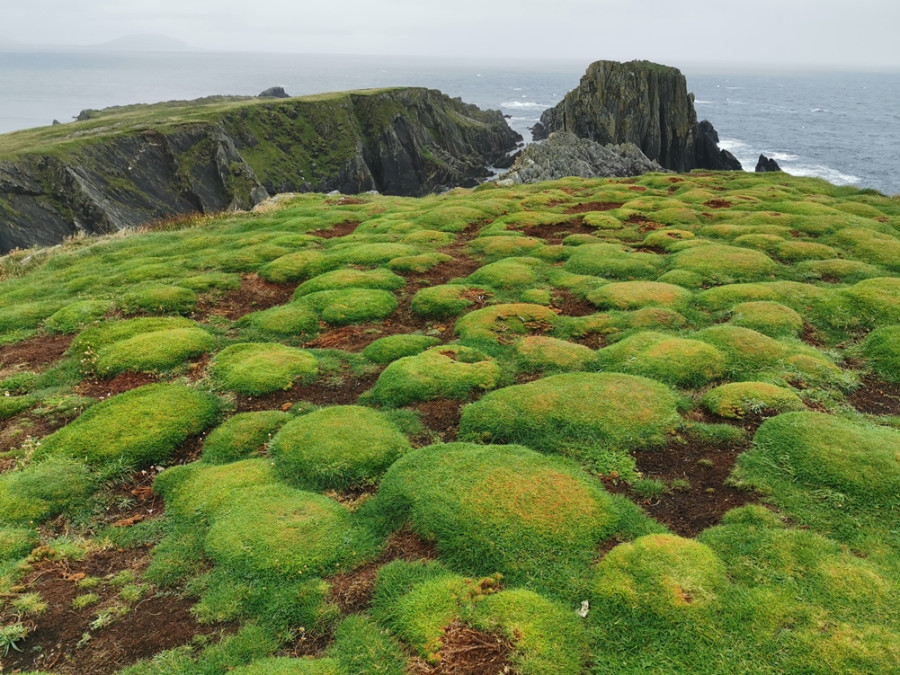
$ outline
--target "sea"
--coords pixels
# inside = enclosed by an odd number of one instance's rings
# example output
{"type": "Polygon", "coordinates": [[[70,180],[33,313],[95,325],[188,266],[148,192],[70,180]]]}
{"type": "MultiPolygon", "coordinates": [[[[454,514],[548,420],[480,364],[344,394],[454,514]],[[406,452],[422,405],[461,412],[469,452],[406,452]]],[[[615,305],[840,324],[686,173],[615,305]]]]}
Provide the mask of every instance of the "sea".
{"type": "MultiPolygon", "coordinates": [[[[542,111],[553,105],[578,84],[588,62],[556,60],[439,59],[373,56],[188,52],[134,52],[101,50],[33,51],[0,51],[0,133],[73,120],[82,109],[195,98],[216,94],[254,95],[271,86],[283,86],[290,95],[401,85],[435,88],[483,108],[502,110],[512,127],[530,141],[529,128],[537,122],[542,111]]],[[[775,159],[789,174],[819,177],[837,185],[851,185],[891,195],[900,193],[900,72],[775,71],[680,65],[695,99],[698,118],[711,120],[720,135],[720,146],[729,150],[752,172],[761,153],[775,159]]]]}

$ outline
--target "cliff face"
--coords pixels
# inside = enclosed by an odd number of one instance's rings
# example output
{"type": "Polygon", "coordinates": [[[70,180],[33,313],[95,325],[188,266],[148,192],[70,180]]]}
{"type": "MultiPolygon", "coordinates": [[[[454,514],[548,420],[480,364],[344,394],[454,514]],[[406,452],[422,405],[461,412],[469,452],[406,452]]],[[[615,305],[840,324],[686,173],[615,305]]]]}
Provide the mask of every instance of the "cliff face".
{"type": "Polygon", "coordinates": [[[0,252],[36,245],[50,245],[78,232],[105,233],[180,214],[250,208],[275,192],[340,190],[346,194],[374,190],[389,194],[419,196],[443,187],[471,183],[487,173],[484,167],[514,148],[520,136],[511,130],[499,112],[482,110],[432,90],[415,88],[352,93],[276,101],[249,101],[209,107],[209,114],[197,115],[194,107],[192,120],[173,125],[167,118],[121,131],[124,124],[116,114],[66,126],[69,137],[37,152],[22,152],[0,159],[0,252]],[[87,138],[79,138],[79,124],[88,124],[81,133],[87,138]]]}
{"type": "Polygon", "coordinates": [[[729,154],[723,156],[717,147],[711,152],[709,146],[709,134],[698,125],[692,94],[688,93],[685,76],[677,69],[644,61],[627,62],[599,61],[589,66],[578,87],[567,94],[561,103],[543,113],[541,122],[548,132],[564,130],[603,144],[634,143],[649,157],[668,169],[683,172],[697,168],[720,169],[741,169],[740,164],[729,154]]]}

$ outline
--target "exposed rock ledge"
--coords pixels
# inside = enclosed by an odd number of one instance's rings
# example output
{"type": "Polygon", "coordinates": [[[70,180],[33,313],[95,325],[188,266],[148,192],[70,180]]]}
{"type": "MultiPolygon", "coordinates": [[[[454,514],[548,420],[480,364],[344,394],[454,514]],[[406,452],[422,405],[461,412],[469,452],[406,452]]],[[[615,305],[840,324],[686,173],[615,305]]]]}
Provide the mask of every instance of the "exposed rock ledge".
{"type": "Polygon", "coordinates": [[[502,175],[497,182],[501,184],[532,183],[574,176],[586,178],[607,177],[628,177],[656,171],[666,171],[660,164],[650,159],[633,143],[603,145],[592,140],[580,138],[570,132],[561,131],[552,133],[546,141],[529,145],[517,158],[510,171],[502,175]]]}

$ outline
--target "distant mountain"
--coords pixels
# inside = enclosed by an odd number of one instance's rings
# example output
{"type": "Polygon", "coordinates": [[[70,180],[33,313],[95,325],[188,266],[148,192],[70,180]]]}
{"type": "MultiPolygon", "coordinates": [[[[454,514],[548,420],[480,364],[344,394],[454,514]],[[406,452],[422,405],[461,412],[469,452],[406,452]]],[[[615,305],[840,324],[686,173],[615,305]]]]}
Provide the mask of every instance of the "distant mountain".
{"type": "Polygon", "coordinates": [[[183,41],[161,34],[134,34],[123,36],[102,44],[97,45],[97,48],[103,49],[129,51],[190,51],[195,49],[183,41]]]}

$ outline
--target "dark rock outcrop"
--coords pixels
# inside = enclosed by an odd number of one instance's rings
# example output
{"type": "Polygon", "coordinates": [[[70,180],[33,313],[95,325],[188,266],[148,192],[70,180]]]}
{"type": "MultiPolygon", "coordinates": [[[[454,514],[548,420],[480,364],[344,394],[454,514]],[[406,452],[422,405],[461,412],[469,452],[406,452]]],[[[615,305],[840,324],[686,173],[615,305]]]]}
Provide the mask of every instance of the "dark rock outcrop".
{"type": "Polygon", "coordinates": [[[594,141],[578,137],[570,132],[561,131],[552,133],[547,140],[527,146],[514,163],[510,171],[500,177],[500,184],[532,183],[572,176],[587,178],[635,176],[654,171],[666,171],[656,162],[650,159],[633,143],[614,145],[602,145],[594,141]]]}
{"type": "Polygon", "coordinates": [[[541,124],[550,132],[564,130],[603,144],[634,143],[648,157],[668,169],[684,172],[697,168],[720,169],[725,167],[739,169],[741,165],[729,154],[723,157],[714,143],[710,147],[712,125],[702,127],[697,121],[692,94],[688,93],[685,76],[677,69],[645,61],[628,62],[598,61],[589,66],[578,87],[567,94],[562,102],[542,113],[541,124]]]}
{"type": "Polygon", "coordinates": [[[198,115],[197,104],[183,103],[198,121],[173,125],[162,122],[126,133],[102,131],[117,126],[116,113],[95,112],[92,121],[110,114],[109,125],[64,125],[73,143],[58,141],[51,154],[24,153],[0,158],[0,253],[36,245],[51,245],[77,233],[106,233],[185,213],[248,209],[276,192],[338,191],[349,194],[376,190],[385,194],[417,196],[452,186],[472,184],[489,175],[488,166],[514,149],[521,137],[509,128],[499,111],[484,111],[434,90],[411,88],[337,94],[332,96],[280,101],[253,101],[222,107],[210,102],[210,114],[198,115]]]}
{"type": "Polygon", "coordinates": [[[757,164],[755,168],[755,172],[778,172],[782,170],[775,159],[769,158],[763,154],[760,154],[757,164]]]}
{"type": "Polygon", "coordinates": [[[276,87],[271,87],[261,92],[258,96],[258,98],[278,98],[276,99],[288,98],[290,97],[286,92],[284,88],[280,86],[274,86],[276,87]]]}
{"type": "Polygon", "coordinates": [[[728,150],[718,148],[719,139],[718,134],[711,123],[704,119],[696,125],[693,130],[695,159],[697,167],[713,170],[742,170],[742,165],[728,150]]]}

